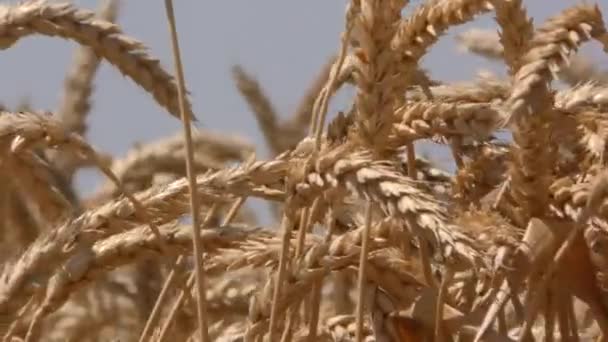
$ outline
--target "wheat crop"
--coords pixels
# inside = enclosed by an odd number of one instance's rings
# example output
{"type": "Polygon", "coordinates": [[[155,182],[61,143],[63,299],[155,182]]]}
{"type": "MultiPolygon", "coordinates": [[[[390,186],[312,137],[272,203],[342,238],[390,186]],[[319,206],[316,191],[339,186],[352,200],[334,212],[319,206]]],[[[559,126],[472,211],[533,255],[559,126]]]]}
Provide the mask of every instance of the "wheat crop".
{"type": "Polygon", "coordinates": [[[582,44],[593,40],[608,53],[608,33],[599,6],[580,2],[540,23],[533,23],[522,0],[427,0],[416,6],[405,0],[350,0],[345,11],[345,26],[335,53],[323,67],[287,120],[281,118],[259,81],[240,64],[232,68],[233,81],[257,120],[272,156],[266,161],[256,157],[256,147],[239,137],[211,132],[197,126],[206,116],[193,113],[181,58],[172,0],[165,0],[174,67],[163,66],[144,45],[114,23],[120,8],[116,0],[104,0],[96,13],[68,3],[29,0],[0,6],[0,50],[9,49],[25,37],[40,35],[68,39],[80,45],[64,83],[62,101],[55,111],[0,107],[0,329],[3,341],[378,341],[608,341],[608,171],[608,73],[577,53],[582,44]],[[183,132],[135,147],[122,158],[100,151],[85,138],[94,90],[92,84],[100,63],[108,62],[183,124],[183,132]],[[495,18],[497,30],[472,29],[457,36],[458,44],[470,53],[505,63],[506,78],[485,73],[468,82],[448,83],[433,80],[419,62],[449,28],[490,14],[495,18]],[[93,194],[82,197],[72,183],[77,170],[95,167],[108,179],[93,194]],[[449,149],[456,169],[447,172],[415,152],[424,141],[449,149]],[[355,89],[348,108],[329,114],[329,101],[343,86],[355,89]],[[249,201],[253,197],[269,203],[274,224],[261,226],[249,201]]]}

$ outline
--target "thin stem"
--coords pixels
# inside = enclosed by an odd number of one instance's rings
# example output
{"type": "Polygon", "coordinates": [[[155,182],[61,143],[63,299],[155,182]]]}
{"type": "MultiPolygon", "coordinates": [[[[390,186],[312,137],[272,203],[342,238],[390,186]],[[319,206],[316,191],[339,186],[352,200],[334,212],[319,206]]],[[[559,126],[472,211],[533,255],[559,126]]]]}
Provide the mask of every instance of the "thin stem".
{"type": "Polygon", "coordinates": [[[514,287],[514,284],[510,283],[509,282],[509,286],[513,289],[512,293],[509,297],[510,302],[513,307],[513,310],[515,314],[515,318],[520,322],[524,320],[525,312],[524,306],[523,305],[519,297],[514,293],[518,293],[514,287]]]}
{"type": "Polygon", "coordinates": [[[28,312],[39,299],[36,295],[30,297],[30,298],[23,307],[19,310],[18,317],[20,316],[22,318],[15,319],[10,325],[3,338],[3,342],[9,342],[14,341],[13,337],[18,329],[22,326],[23,322],[23,317],[27,317],[26,313],[28,312]]]}
{"type": "Polygon", "coordinates": [[[183,255],[180,255],[177,260],[173,268],[168,275],[159,294],[151,312],[147,320],[138,342],[144,342],[149,335],[153,326],[157,319],[160,314],[161,308],[161,304],[163,303],[169,292],[168,290],[174,286],[176,278],[176,270],[180,269],[184,264],[185,259],[183,255]]]}
{"type": "MultiPolygon", "coordinates": [[[[327,91],[327,86],[324,86],[319,93],[313,104],[312,113],[309,128],[309,136],[314,136],[314,135],[317,130],[319,110],[319,106],[327,91]]],[[[331,76],[331,70],[333,70],[333,66],[336,63],[332,64],[332,68],[330,70],[330,78],[331,76]]]]}
{"type": "Polygon", "coordinates": [[[546,299],[547,301],[544,309],[545,313],[545,342],[554,342],[555,318],[555,299],[553,295],[553,289],[549,289],[546,294],[546,299]]]}
{"type": "Polygon", "coordinates": [[[576,240],[576,238],[580,233],[584,226],[581,224],[577,224],[575,228],[570,232],[566,239],[562,244],[553,258],[547,267],[545,273],[538,283],[535,297],[531,296],[529,301],[526,302],[526,314],[524,324],[521,331],[521,334],[518,341],[523,342],[530,336],[530,331],[533,324],[541,307],[541,299],[545,294],[556,269],[559,264],[576,240]]]}
{"type": "MultiPolygon", "coordinates": [[[[319,197],[313,202],[312,209],[304,208],[301,210],[300,217],[298,235],[298,241],[296,246],[295,257],[296,259],[300,257],[303,251],[304,247],[306,234],[308,230],[309,224],[311,217],[314,213],[315,209],[319,202],[319,197]]],[[[283,335],[281,339],[282,342],[290,341],[292,337],[292,331],[294,323],[297,317],[298,311],[301,309],[299,304],[291,307],[288,314],[287,321],[285,326],[283,335]]]]}
{"type": "Polygon", "coordinates": [[[292,332],[294,323],[295,320],[298,312],[299,306],[295,306],[297,307],[292,307],[288,314],[287,319],[283,333],[280,342],[288,342],[292,340],[293,334],[292,332]]]}
{"type": "Polygon", "coordinates": [[[431,288],[436,289],[438,288],[435,278],[434,279],[432,268],[429,248],[426,241],[419,232],[416,234],[419,241],[419,255],[422,263],[423,271],[424,276],[426,281],[431,288]]]}
{"type": "Polygon", "coordinates": [[[312,342],[316,341],[317,337],[317,332],[318,326],[322,287],[323,283],[321,279],[319,279],[314,282],[311,298],[312,305],[309,323],[309,332],[306,341],[308,342],[312,342]]]}
{"type": "MultiPolygon", "coordinates": [[[[307,231],[308,227],[308,221],[310,217],[310,213],[313,211],[308,208],[302,208],[300,215],[300,221],[298,234],[297,239],[296,251],[295,252],[296,258],[299,257],[304,248],[307,231]]],[[[317,199],[319,198],[315,199],[315,203],[319,200],[317,199]]]]}
{"type": "Polygon", "coordinates": [[[337,80],[347,55],[347,51],[350,40],[351,31],[353,26],[352,21],[352,17],[354,14],[355,7],[351,5],[348,10],[346,16],[346,30],[341,36],[341,45],[338,57],[332,68],[328,81],[326,85],[319,94],[313,106],[313,113],[311,121],[309,136],[315,136],[315,150],[318,151],[320,147],[322,134],[327,112],[329,98],[335,90],[337,80]]]}
{"type": "Polygon", "coordinates": [[[407,164],[408,176],[414,180],[418,179],[417,178],[416,157],[414,143],[410,141],[406,145],[407,160],[407,164]]]}
{"type": "Polygon", "coordinates": [[[341,50],[333,72],[330,77],[326,91],[321,93],[320,97],[321,97],[318,113],[315,113],[314,117],[317,121],[314,132],[315,138],[315,151],[320,148],[322,133],[324,129],[324,125],[328,108],[329,98],[334,91],[335,85],[346,56],[347,45],[350,38],[350,29],[346,29],[348,30],[343,34],[341,50]]]}
{"type": "Polygon", "coordinates": [[[231,206],[226,214],[222,223],[222,227],[228,224],[235,218],[238,211],[242,206],[244,203],[246,199],[246,197],[239,197],[232,206],[231,206]]]}
{"type": "Polygon", "coordinates": [[[566,341],[570,340],[570,333],[568,311],[568,301],[571,301],[569,293],[564,290],[558,288],[555,290],[559,291],[559,295],[556,299],[558,305],[557,310],[558,328],[560,332],[560,341],[566,341]]]}
{"type": "Polygon", "coordinates": [[[463,168],[464,167],[464,163],[462,157],[462,138],[460,137],[454,137],[450,139],[450,141],[451,151],[456,165],[459,170],[463,168]]]}
{"type": "Polygon", "coordinates": [[[509,188],[510,182],[510,177],[506,177],[508,178],[505,180],[501,186],[496,198],[492,206],[493,209],[498,209],[499,206],[506,193],[507,189],[509,188]]]}
{"type": "Polygon", "coordinates": [[[320,198],[316,198],[313,202],[310,208],[304,208],[302,211],[300,225],[301,229],[303,227],[298,233],[298,243],[296,247],[296,257],[300,257],[303,252],[304,247],[305,243],[306,235],[311,229],[311,225],[313,221],[313,215],[315,215],[318,210],[319,206],[321,202],[320,198]]]}
{"type": "Polygon", "coordinates": [[[162,327],[157,341],[161,342],[164,341],[173,320],[185,297],[186,292],[189,291],[194,282],[195,274],[191,274],[187,280],[185,285],[175,301],[168,315],[168,317],[162,327]]]}
{"type": "Polygon", "coordinates": [[[491,306],[487,310],[484,318],[480,325],[473,341],[474,342],[479,342],[483,338],[485,334],[501,311],[504,313],[504,306],[511,296],[511,291],[507,280],[504,280],[500,286],[493,300],[491,306]]]}
{"type": "Polygon", "coordinates": [[[498,323],[498,330],[500,334],[506,335],[508,332],[506,320],[504,307],[499,310],[497,319],[498,323]]]}
{"type": "Polygon", "coordinates": [[[569,323],[570,332],[571,336],[570,337],[570,341],[575,342],[579,342],[580,340],[579,336],[578,329],[574,307],[574,303],[573,298],[570,294],[567,302],[567,306],[569,323]]]}
{"type": "MultiPolygon", "coordinates": [[[[178,309],[185,298],[189,296],[193,282],[194,274],[191,274],[184,287],[181,291],[170,313],[167,318],[165,323],[161,329],[161,333],[158,339],[159,342],[163,340],[174,317],[178,309]]],[[[223,221],[221,226],[226,226],[232,221],[245,201],[247,197],[239,197],[229,209],[223,221]]],[[[213,205],[210,210],[208,215],[205,218],[202,225],[203,228],[208,226],[215,214],[217,206],[213,205]]]]}
{"type": "Polygon", "coordinates": [[[192,230],[193,250],[197,289],[197,315],[201,342],[206,342],[211,341],[209,340],[206,310],[205,281],[202,262],[203,248],[199,235],[200,229],[198,213],[199,205],[198,198],[196,192],[196,182],[194,166],[194,157],[192,143],[190,116],[185,112],[185,83],[182,63],[181,58],[172,0],[165,0],[165,6],[171,37],[171,42],[178,84],[178,95],[180,114],[183,125],[184,135],[186,146],[186,162],[187,176],[189,185],[191,214],[192,218],[192,230]]]}
{"type": "Polygon", "coordinates": [[[435,327],[434,335],[435,337],[435,341],[440,342],[445,341],[445,338],[443,326],[443,311],[447,293],[448,286],[454,275],[454,271],[449,267],[448,267],[445,272],[442,279],[439,290],[438,295],[436,306],[435,327]]]}
{"type": "MultiPolygon", "coordinates": [[[[292,223],[289,217],[288,213],[284,212],[282,220],[281,228],[283,232],[281,252],[280,253],[278,269],[276,277],[274,290],[272,299],[272,303],[269,327],[269,340],[273,342],[274,335],[276,328],[278,317],[278,310],[282,287],[286,273],[286,265],[288,260],[289,248],[289,243],[293,227],[292,223]]],[[[286,210],[290,205],[286,204],[286,210]]]]}
{"type": "Polygon", "coordinates": [[[367,263],[367,256],[369,248],[369,240],[371,228],[372,212],[372,202],[368,201],[366,205],[365,214],[365,220],[359,264],[358,283],[358,297],[356,311],[356,342],[363,342],[363,319],[365,292],[365,286],[367,263]]]}
{"type": "MultiPolygon", "coordinates": [[[[184,255],[180,255],[168,275],[159,294],[144,328],[140,336],[139,342],[144,342],[150,333],[152,328],[161,312],[161,305],[165,300],[169,293],[169,289],[173,286],[174,282],[185,264],[185,259],[184,255]]],[[[208,226],[212,219],[217,214],[218,204],[213,204],[202,223],[202,227],[208,226]]]]}

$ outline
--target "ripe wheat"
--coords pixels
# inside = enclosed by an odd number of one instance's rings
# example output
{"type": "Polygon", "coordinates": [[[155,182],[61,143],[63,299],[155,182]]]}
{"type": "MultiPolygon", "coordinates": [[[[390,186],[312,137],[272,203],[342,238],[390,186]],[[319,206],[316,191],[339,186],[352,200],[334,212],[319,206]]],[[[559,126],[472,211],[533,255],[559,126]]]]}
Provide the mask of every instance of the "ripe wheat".
{"type": "MultiPolygon", "coordinates": [[[[189,120],[195,120],[184,85],[176,33],[170,25],[177,76],[165,70],[142,43],[126,35],[114,21],[120,9],[116,0],[105,0],[98,14],[69,4],[30,0],[0,7],[0,49],[10,49],[18,40],[34,35],[66,38],[81,44],[64,83],[62,102],[54,114],[0,106],[0,174],[5,182],[0,192],[0,332],[5,341],[396,341],[598,341],[608,339],[608,192],[608,174],[605,170],[608,139],[608,75],[576,52],[583,43],[594,39],[608,53],[608,34],[598,5],[578,4],[537,25],[527,14],[524,0],[427,0],[405,15],[406,0],[350,0],[346,11],[344,32],[337,53],[324,65],[289,119],[281,121],[262,84],[240,65],[232,69],[235,85],[255,116],[272,154],[269,160],[256,160],[255,147],[241,138],[198,130],[189,134],[189,120]],[[185,119],[184,132],[136,147],[121,159],[99,151],[84,139],[94,91],[92,84],[100,61],[105,60],[137,84],[174,117],[185,119]],[[432,79],[418,63],[447,30],[488,12],[495,17],[499,33],[474,29],[456,36],[464,50],[506,64],[506,78],[485,73],[470,82],[445,83],[432,79]],[[447,173],[415,153],[416,143],[425,140],[450,148],[457,170],[447,173]],[[96,166],[108,179],[95,193],[83,199],[71,185],[76,170],[96,166]],[[351,104],[326,124],[329,99],[346,84],[357,88],[351,104]],[[255,197],[270,203],[275,224],[261,228],[246,201],[255,197]],[[496,137],[506,131],[513,135],[508,141],[496,137]],[[557,78],[566,86],[556,90],[557,78]]],[[[166,0],[169,23],[173,22],[172,1],[166,0]]]]}

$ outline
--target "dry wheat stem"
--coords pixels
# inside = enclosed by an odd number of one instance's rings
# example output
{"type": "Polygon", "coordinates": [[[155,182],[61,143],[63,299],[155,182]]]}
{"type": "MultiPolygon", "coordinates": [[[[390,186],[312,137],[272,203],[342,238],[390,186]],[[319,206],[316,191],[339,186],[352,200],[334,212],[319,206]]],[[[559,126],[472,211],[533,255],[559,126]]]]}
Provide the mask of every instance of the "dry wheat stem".
{"type": "Polygon", "coordinates": [[[435,341],[442,342],[440,341],[445,341],[444,332],[443,314],[444,310],[444,306],[446,299],[446,294],[449,284],[452,280],[454,273],[448,265],[446,270],[444,272],[439,289],[436,308],[435,315],[436,315],[434,335],[435,341]]]}
{"type": "Polygon", "coordinates": [[[195,283],[195,275],[193,272],[189,277],[184,285],[184,288],[180,292],[173,305],[169,313],[168,317],[166,321],[161,328],[161,330],[156,340],[160,342],[164,341],[167,334],[169,330],[170,325],[185,297],[185,295],[195,283]]]}
{"type": "MultiPolygon", "coordinates": [[[[314,106],[317,99],[323,90],[329,79],[331,77],[333,68],[337,60],[338,56],[332,56],[325,64],[322,68],[312,84],[307,90],[301,101],[297,107],[294,113],[290,123],[293,126],[304,127],[304,128],[310,124],[313,113],[314,106]]],[[[300,139],[304,137],[303,134],[300,139]]]]}
{"type": "Polygon", "coordinates": [[[311,123],[309,136],[315,136],[315,148],[317,151],[320,147],[327,111],[330,96],[335,92],[335,88],[346,57],[348,47],[347,43],[350,37],[351,31],[352,16],[356,10],[356,6],[350,5],[347,11],[346,17],[347,27],[341,38],[341,43],[340,52],[337,59],[332,67],[332,70],[325,86],[319,94],[313,106],[312,125],[311,123]]]}
{"type": "Polygon", "coordinates": [[[165,0],[165,7],[171,36],[172,50],[178,82],[178,100],[181,119],[183,124],[184,136],[186,147],[186,165],[190,196],[190,204],[192,223],[193,256],[195,260],[195,276],[197,288],[197,310],[198,326],[201,342],[209,342],[208,325],[206,314],[205,280],[202,262],[203,247],[202,243],[199,239],[199,233],[201,228],[198,215],[199,211],[199,203],[196,191],[196,176],[194,172],[194,158],[191,129],[190,115],[185,97],[185,81],[179,45],[172,0],[165,0]]]}
{"type": "Polygon", "coordinates": [[[165,280],[152,309],[148,318],[140,335],[139,341],[142,342],[148,337],[153,326],[156,322],[157,318],[160,313],[161,308],[160,306],[168,294],[168,292],[172,287],[176,279],[176,272],[179,270],[184,268],[185,264],[185,259],[184,255],[180,255],[175,262],[175,264],[172,268],[170,272],[165,280]]]}
{"type": "Polygon", "coordinates": [[[365,219],[362,244],[360,254],[358,276],[358,296],[356,312],[356,341],[359,342],[363,341],[364,300],[366,276],[367,261],[369,249],[369,243],[372,221],[372,205],[371,200],[367,202],[365,212],[365,219]]]}
{"type": "Polygon", "coordinates": [[[280,253],[278,269],[274,283],[274,289],[272,297],[272,305],[269,324],[269,339],[272,340],[274,335],[278,318],[279,300],[282,295],[281,291],[283,286],[287,265],[287,261],[289,257],[289,242],[293,225],[288,215],[293,215],[287,210],[293,210],[288,202],[285,207],[282,219],[280,230],[282,234],[282,245],[280,253]]]}
{"type": "MultiPolygon", "coordinates": [[[[183,264],[185,261],[185,257],[182,253],[178,258],[175,263],[166,279],[160,292],[156,300],[153,308],[140,335],[139,341],[142,342],[147,338],[153,325],[156,321],[160,312],[160,306],[168,294],[168,291],[171,287],[174,280],[176,280],[176,276],[183,272],[183,264]]],[[[202,223],[202,227],[206,227],[217,212],[217,205],[213,204],[206,215],[206,216],[202,223]]]]}
{"type": "MultiPolygon", "coordinates": [[[[186,285],[186,289],[183,289],[176,301],[174,305],[175,309],[172,310],[172,314],[167,317],[166,321],[161,330],[161,334],[158,339],[159,341],[163,341],[163,337],[167,330],[167,328],[172,321],[176,311],[184,297],[184,293],[189,293],[191,285],[186,285]]],[[[246,198],[242,197],[236,200],[224,218],[221,226],[227,226],[235,217],[238,211],[244,203],[245,199],[246,198]]],[[[212,208],[202,223],[202,228],[206,228],[215,214],[212,206],[212,208]]],[[[155,305],[160,306],[164,298],[162,297],[163,292],[160,293],[155,305]]],[[[171,274],[175,274],[173,271],[167,278],[163,287],[170,287],[169,283],[171,280],[171,274]]],[[[151,324],[153,324],[156,319],[151,312],[150,318],[148,320],[151,329],[151,324]]],[[[139,341],[143,341],[146,337],[147,333],[144,328],[139,341]]]]}

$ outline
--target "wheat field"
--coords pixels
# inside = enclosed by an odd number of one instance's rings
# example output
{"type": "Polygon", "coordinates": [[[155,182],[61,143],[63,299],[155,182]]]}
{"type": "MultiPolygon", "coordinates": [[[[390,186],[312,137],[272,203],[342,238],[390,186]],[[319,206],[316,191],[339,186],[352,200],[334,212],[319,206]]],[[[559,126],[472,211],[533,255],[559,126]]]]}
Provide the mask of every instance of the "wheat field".
{"type": "Polygon", "coordinates": [[[608,53],[608,33],[599,6],[581,1],[539,23],[528,16],[524,0],[429,0],[410,5],[407,0],[350,0],[344,12],[345,24],[336,53],[320,71],[289,118],[281,120],[259,81],[243,66],[232,67],[233,82],[257,120],[272,156],[266,160],[256,157],[256,147],[236,136],[201,129],[206,114],[192,111],[172,0],[164,0],[173,64],[165,67],[142,43],[115,25],[119,0],[102,0],[96,13],[70,3],[28,0],[13,4],[0,4],[0,50],[10,49],[23,38],[39,35],[69,40],[79,45],[64,83],[60,106],[48,112],[35,111],[26,104],[14,109],[0,105],[0,332],[4,341],[378,341],[608,341],[608,173],[604,170],[608,140],[608,73],[576,52],[590,40],[608,53]],[[124,156],[114,156],[93,146],[86,138],[94,90],[92,85],[101,62],[110,64],[183,125],[183,131],[136,147],[124,156]],[[506,65],[506,77],[483,72],[470,81],[449,83],[434,80],[419,62],[448,29],[472,21],[480,15],[494,16],[496,29],[472,29],[456,36],[465,51],[506,65]],[[85,168],[97,168],[106,179],[91,195],[82,196],[73,184],[76,173],[85,168]],[[455,170],[444,170],[415,151],[421,143],[432,143],[449,151],[455,170]],[[328,110],[330,100],[344,86],[356,89],[347,106],[335,114],[328,110]],[[273,224],[261,225],[251,199],[265,200],[270,209],[273,224]]]}

